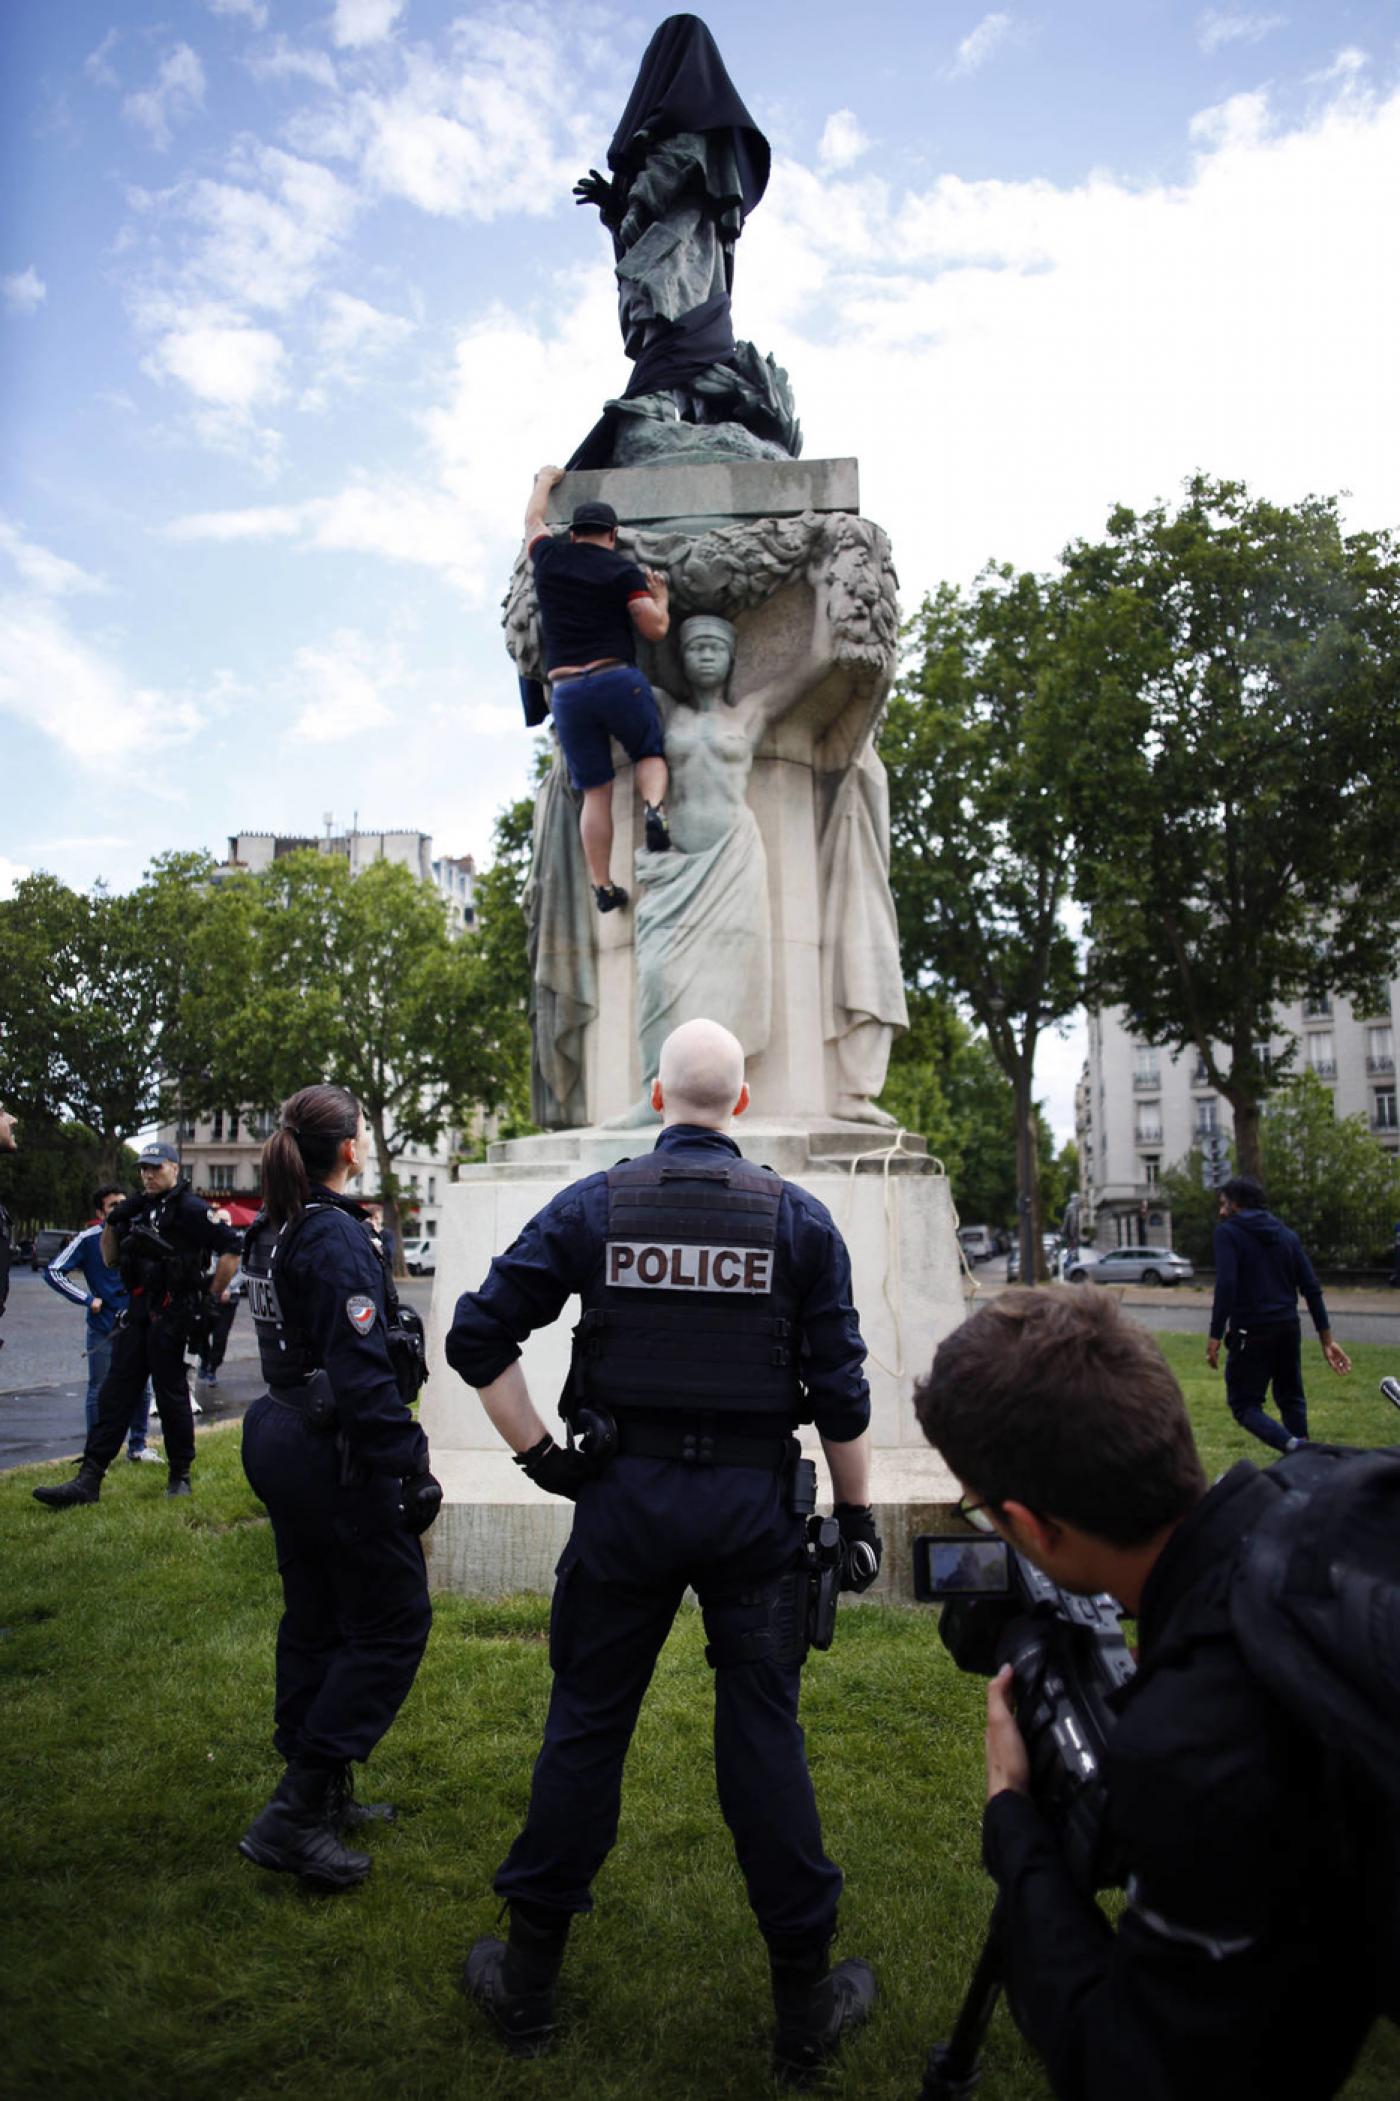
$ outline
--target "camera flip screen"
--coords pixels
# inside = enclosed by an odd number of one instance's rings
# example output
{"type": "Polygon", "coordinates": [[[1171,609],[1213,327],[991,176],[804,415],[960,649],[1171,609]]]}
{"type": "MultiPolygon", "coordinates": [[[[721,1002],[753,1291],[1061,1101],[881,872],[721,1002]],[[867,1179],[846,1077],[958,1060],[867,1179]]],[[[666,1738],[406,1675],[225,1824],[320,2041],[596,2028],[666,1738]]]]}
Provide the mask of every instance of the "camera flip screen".
{"type": "Polygon", "coordinates": [[[1009,1549],[1004,1541],[966,1534],[922,1535],[915,1540],[915,1596],[923,1601],[937,1601],[958,1596],[1004,1596],[1010,1590],[1009,1549]]]}

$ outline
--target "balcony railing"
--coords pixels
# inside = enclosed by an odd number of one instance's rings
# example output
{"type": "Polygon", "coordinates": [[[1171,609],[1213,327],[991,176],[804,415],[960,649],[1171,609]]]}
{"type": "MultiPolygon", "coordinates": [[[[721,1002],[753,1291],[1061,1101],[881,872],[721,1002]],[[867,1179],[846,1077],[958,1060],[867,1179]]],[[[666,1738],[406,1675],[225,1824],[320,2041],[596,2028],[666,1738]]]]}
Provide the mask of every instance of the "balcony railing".
{"type": "Polygon", "coordinates": [[[1336,1059],[1317,1059],[1309,1061],[1307,1069],[1321,1079],[1328,1080],[1335,1079],[1337,1070],[1336,1059]]]}
{"type": "Polygon", "coordinates": [[[1162,1127],[1158,1125],[1144,1125],[1138,1127],[1135,1136],[1135,1143],[1139,1148],[1148,1146],[1159,1145],[1162,1141],[1162,1127]]]}
{"type": "Polygon", "coordinates": [[[1209,1073],[1207,1068],[1199,1059],[1193,1067],[1190,1082],[1191,1086],[1199,1088],[1211,1084],[1209,1073]]]}
{"type": "Polygon", "coordinates": [[[1136,1091],[1157,1090],[1161,1084],[1159,1068],[1153,1068],[1149,1071],[1140,1069],[1134,1072],[1133,1085],[1136,1091]]]}
{"type": "Polygon", "coordinates": [[[1370,1120],[1371,1130],[1379,1135],[1396,1136],[1400,1129],[1400,1124],[1394,1114],[1373,1114],[1370,1120]]]}
{"type": "Polygon", "coordinates": [[[1392,1053],[1375,1053],[1367,1055],[1366,1066],[1368,1074],[1387,1074],[1395,1071],[1395,1059],[1392,1053]]]}

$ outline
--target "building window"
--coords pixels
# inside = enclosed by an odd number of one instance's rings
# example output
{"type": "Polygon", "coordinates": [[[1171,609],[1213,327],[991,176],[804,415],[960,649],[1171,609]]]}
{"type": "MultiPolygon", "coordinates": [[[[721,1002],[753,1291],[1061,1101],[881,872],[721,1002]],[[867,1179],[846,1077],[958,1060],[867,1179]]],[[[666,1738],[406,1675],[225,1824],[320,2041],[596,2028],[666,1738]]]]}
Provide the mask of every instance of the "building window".
{"type": "Polygon", "coordinates": [[[1377,1074],[1392,1073],[1395,1069],[1393,1030],[1389,1025],[1382,1027],[1372,1027],[1367,1029],[1367,1073],[1377,1074]]]}
{"type": "Polygon", "coordinates": [[[1318,991],[1306,998],[1303,1007],[1304,1018],[1308,1020],[1331,1017],[1332,1012],[1332,1002],[1329,994],[1324,991],[1318,991]]]}
{"type": "Polygon", "coordinates": [[[236,1141],[239,1136],[239,1114],[238,1110],[231,1110],[228,1116],[228,1122],[227,1137],[230,1142],[236,1141]]]}
{"type": "Polygon", "coordinates": [[[1135,1113],[1135,1141],[1139,1146],[1160,1144],[1162,1137],[1162,1127],[1160,1115],[1160,1105],[1155,1103],[1138,1104],[1135,1113]]]}
{"type": "Polygon", "coordinates": [[[420,1178],[418,1173],[415,1172],[410,1174],[410,1185],[413,1196],[417,1198],[420,1192],[420,1178]]]}
{"type": "Polygon", "coordinates": [[[1397,1127],[1397,1094],[1395,1088],[1377,1090],[1374,1097],[1373,1127],[1378,1131],[1395,1131],[1397,1127]]]}
{"type": "Polygon", "coordinates": [[[222,1110],[218,1110],[213,1113],[211,1124],[211,1140],[216,1141],[223,1141],[223,1128],[224,1118],[222,1110]]]}
{"type": "Polygon", "coordinates": [[[1190,1084],[1194,1088],[1204,1087],[1211,1084],[1208,1069],[1203,1059],[1198,1056],[1195,1060],[1193,1065],[1190,1084]]]}
{"type": "Polygon", "coordinates": [[[1136,1090],[1160,1087],[1160,1065],[1157,1051],[1152,1047],[1138,1046],[1135,1051],[1134,1076],[1133,1083],[1136,1090]]]}
{"type": "Polygon", "coordinates": [[[432,1204],[437,1202],[437,1178],[435,1174],[430,1174],[428,1178],[428,1186],[427,1201],[432,1204]]]}
{"type": "Polygon", "coordinates": [[[1149,1190],[1156,1190],[1160,1183],[1160,1155],[1143,1155],[1142,1160],[1143,1174],[1142,1179],[1149,1190]]]}
{"type": "Polygon", "coordinates": [[[431,1238],[435,1237],[437,1230],[437,1220],[434,1218],[430,1218],[425,1221],[424,1227],[425,1233],[425,1237],[431,1238]]]}
{"type": "Polygon", "coordinates": [[[1324,1079],[1334,1078],[1336,1074],[1334,1039],[1331,1031],[1309,1033],[1306,1040],[1306,1058],[1308,1069],[1324,1079]]]}
{"type": "Polygon", "coordinates": [[[235,1170],[232,1165],[212,1165],[209,1170],[209,1188],[216,1191],[232,1191],[235,1187],[235,1170]]]}
{"type": "Polygon", "coordinates": [[[193,1142],[196,1137],[196,1125],[193,1119],[181,1115],[178,1121],[176,1132],[177,1143],[193,1142]]]}
{"type": "Polygon", "coordinates": [[[1202,1137],[1216,1133],[1219,1128],[1219,1102],[1213,1095],[1196,1103],[1195,1135],[1202,1137]]]}

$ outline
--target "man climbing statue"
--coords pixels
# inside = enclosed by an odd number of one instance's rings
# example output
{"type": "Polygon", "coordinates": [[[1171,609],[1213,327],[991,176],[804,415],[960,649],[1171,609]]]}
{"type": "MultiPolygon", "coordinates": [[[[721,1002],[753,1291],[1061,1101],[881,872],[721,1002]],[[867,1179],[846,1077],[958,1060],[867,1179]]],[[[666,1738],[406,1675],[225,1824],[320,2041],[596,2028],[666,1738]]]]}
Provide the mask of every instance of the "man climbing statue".
{"type": "Polygon", "coordinates": [[[645,806],[645,843],[652,852],[665,852],[671,843],[664,805],[668,780],[660,713],[650,685],[636,665],[636,635],[655,643],[666,636],[669,626],[668,586],[653,570],[644,571],[617,550],[617,515],[611,505],[593,500],[576,505],[567,536],[553,536],[546,522],[547,500],[563,471],[548,465],[536,474],[525,518],[525,547],[533,568],[544,636],[544,654],[556,731],[573,786],[583,794],[579,831],[598,910],[604,913],[626,905],[629,893],[611,879],[613,769],[610,740],[621,742],[633,761],[645,806]]]}

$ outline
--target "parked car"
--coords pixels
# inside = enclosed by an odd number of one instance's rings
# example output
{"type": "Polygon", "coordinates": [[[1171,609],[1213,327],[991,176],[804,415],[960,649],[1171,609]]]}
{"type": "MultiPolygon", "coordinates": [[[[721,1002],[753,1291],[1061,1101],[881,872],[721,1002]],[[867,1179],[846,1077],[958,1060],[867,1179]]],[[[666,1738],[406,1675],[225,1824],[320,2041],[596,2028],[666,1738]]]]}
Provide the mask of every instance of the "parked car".
{"type": "Polygon", "coordinates": [[[430,1238],[420,1238],[405,1242],[404,1251],[405,1266],[409,1274],[415,1276],[436,1273],[435,1241],[430,1238]]]}
{"type": "Polygon", "coordinates": [[[69,1243],[73,1236],[71,1232],[61,1229],[40,1229],[33,1240],[29,1256],[31,1270],[37,1271],[53,1262],[69,1243]]]}
{"type": "Polygon", "coordinates": [[[971,1225],[958,1228],[958,1236],[965,1256],[970,1265],[991,1259],[997,1251],[991,1229],[985,1225],[971,1225]]]}
{"type": "Polygon", "coordinates": [[[1136,1245],[1101,1251],[1081,1249],[1067,1272],[1068,1281],[1075,1283],[1090,1281],[1104,1284],[1138,1282],[1151,1285],[1172,1285],[1191,1280],[1194,1274],[1192,1263],[1174,1250],[1159,1246],[1136,1245]]]}
{"type": "MultiPolygon", "coordinates": [[[[1053,1233],[1042,1234],[1045,1274],[1052,1279],[1059,1275],[1061,1243],[1058,1235],[1053,1233]]],[[[1018,1282],[1020,1277],[1020,1251],[1018,1242],[1013,1241],[1007,1251],[1006,1260],[1006,1278],[1008,1283],[1018,1282]]]]}

